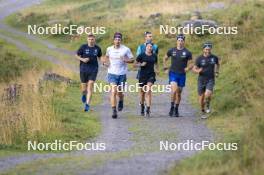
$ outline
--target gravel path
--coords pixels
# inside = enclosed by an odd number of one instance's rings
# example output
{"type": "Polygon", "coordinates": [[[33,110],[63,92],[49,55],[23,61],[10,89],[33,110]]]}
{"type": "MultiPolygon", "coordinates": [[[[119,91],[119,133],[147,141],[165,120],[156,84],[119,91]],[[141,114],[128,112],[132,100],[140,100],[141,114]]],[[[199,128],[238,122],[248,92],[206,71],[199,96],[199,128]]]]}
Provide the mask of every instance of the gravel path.
{"type": "MultiPolygon", "coordinates": [[[[111,117],[111,108],[109,104],[108,94],[104,95],[103,103],[96,107],[94,107],[96,111],[100,111],[100,116],[103,130],[99,137],[94,139],[95,142],[102,142],[106,143],[106,152],[91,152],[83,151],[59,154],[58,153],[40,154],[24,154],[0,158],[0,172],[7,172],[11,169],[23,164],[26,167],[17,169],[20,173],[28,172],[26,168],[27,163],[38,164],[39,159],[43,162],[39,168],[34,167],[34,174],[68,174],[72,171],[75,174],[153,174],[166,173],[166,170],[176,162],[194,154],[197,151],[160,151],[159,148],[160,141],[179,142],[184,142],[191,139],[195,142],[200,142],[204,140],[213,140],[213,134],[196,115],[196,112],[187,101],[188,94],[185,88],[182,103],[180,106],[180,114],[184,117],[176,118],[169,118],[167,114],[170,106],[169,99],[169,94],[165,93],[161,94],[155,94],[153,98],[153,102],[151,118],[147,119],[143,117],[139,116],[138,95],[131,93],[126,93],[124,111],[119,113],[119,118],[114,121],[111,117]],[[84,157],[92,161],[89,165],[85,166],[76,160],[74,164],[68,159],[74,157],[84,157]],[[52,159],[66,159],[65,163],[53,164],[52,159]],[[100,159],[100,163],[95,162],[100,159]]],[[[0,20],[10,14],[18,10],[40,2],[37,0],[11,0],[7,2],[0,1],[0,20]]],[[[0,28],[8,31],[13,34],[25,37],[46,46],[52,50],[61,53],[72,55],[72,53],[59,48],[34,36],[29,36],[24,33],[7,26],[0,21],[0,28]]],[[[48,60],[56,64],[61,64],[60,60],[47,55],[36,53],[22,43],[0,33],[0,37],[14,44],[19,48],[43,59],[48,60]]],[[[102,70],[97,79],[105,80],[106,72],[102,70]]],[[[65,64],[64,66],[72,70],[77,71],[78,69],[74,66],[65,64]]],[[[136,72],[130,72],[128,76],[130,80],[135,78],[136,72]]],[[[160,80],[156,83],[162,84],[166,84],[165,80],[160,80]]]]}

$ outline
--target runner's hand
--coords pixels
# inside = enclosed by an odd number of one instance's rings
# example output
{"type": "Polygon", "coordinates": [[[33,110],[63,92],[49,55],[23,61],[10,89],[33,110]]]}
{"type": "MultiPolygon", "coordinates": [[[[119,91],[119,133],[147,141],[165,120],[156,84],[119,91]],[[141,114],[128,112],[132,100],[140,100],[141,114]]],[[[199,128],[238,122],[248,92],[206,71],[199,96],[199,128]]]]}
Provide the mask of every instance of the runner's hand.
{"type": "Polygon", "coordinates": [[[124,56],[120,58],[126,63],[130,60],[129,59],[127,56],[124,56]]]}
{"type": "Polygon", "coordinates": [[[90,61],[90,58],[82,58],[82,62],[86,63],[90,61]]]}
{"type": "Polygon", "coordinates": [[[199,68],[198,71],[198,73],[201,73],[203,70],[203,68],[199,68]]]}
{"type": "Polygon", "coordinates": [[[142,67],[146,66],[147,62],[143,62],[139,65],[142,67]]]}
{"type": "Polygon", "coordinates": [[[103,66],[108,68],[110,65],[110,63],[104,62],[103,61],[103,66]]]}
{"type": "Polygon", "coordinates": [[[168,72],[168,67],[164,67],[163,70],[167,75],[168,72]]]}
{"type": "Polygon", "coordinates": [[[189,71],[189,68],[187,67],[184,69],[185,73],[189,71]]]}

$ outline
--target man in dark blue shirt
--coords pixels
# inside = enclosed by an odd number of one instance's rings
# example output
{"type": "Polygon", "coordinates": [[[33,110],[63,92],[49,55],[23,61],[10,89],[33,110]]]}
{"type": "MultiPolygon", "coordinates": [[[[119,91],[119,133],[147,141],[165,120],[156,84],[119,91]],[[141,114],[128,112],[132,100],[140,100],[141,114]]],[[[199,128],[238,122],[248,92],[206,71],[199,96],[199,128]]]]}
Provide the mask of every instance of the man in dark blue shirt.
{"type": "Polygon", "coordinates": [[[90,102],[92,94],[93,88],[94,83],[96,79],[98,71],[98,59],[101,59],[102,53],[101,48],[95,44],[95,37],[92,33],[87,36],[87,44],[83,44],[78,50],[76,56],[77,59],[80,60],[80,71],[81,87],[83,95],[82,96],[82,102],[85,103],[84,110],[85,112],[89,111],[90,107],[90,102]]]}
{"type": "MultiPolygon", "coordinates": [[[[203,54],[199,56],[196,60],[195,65],[193,69],[194,72],[199,74],[198,79],[198,89],[199,101],[201,108],[202,113],[210,113],[210,102],[213,91],[213,90],[215,83],[215,79],[218,75],[219,69],[220,66],[218,57],[212,54],[211,51],[212,47],[212,43],[208,42],[205,42],[203,46],[203,54]],[[206,104],[206,110],[204,109],[206,104]]],[[[203,118],[206,115],[202,115],[203,118]]]]}
{"type": "Polygon", "coordinates": [[[168,60],[169,56],[171,59],[171,65],[169,71],[169,82],[171,86],[171,107],[169,112],[169,116],[173,117],[179,117],[179,115],[178,108],[181,100],[181,96],[182,90],[185,85],[186,77],[186,72],[190,70],[192,67],[191,63],[190,65],[190,60],[192,60],[192,54],[189,50],[184,47],[185,41],[185,37],[183,34],[179,34],[178,36],[177,34],[177,46],[173,48],[169,49],[163,60],[164,68],[164,70],[167,70],[168,68],[166,64],[168,60]]]}

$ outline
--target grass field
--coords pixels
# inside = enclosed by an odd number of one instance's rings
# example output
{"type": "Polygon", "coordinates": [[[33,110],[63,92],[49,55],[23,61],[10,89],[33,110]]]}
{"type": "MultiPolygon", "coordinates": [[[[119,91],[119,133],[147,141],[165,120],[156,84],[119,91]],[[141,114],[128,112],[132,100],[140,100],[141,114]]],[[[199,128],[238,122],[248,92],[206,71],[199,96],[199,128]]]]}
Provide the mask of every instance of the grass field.
{"type": "MultiPolygon", "coordinates": [[[[40,86],[39,81],[46,71],[54,72],[74,79],[75,80],[77,76],[69,71],[54,65],[50,63],[31,56],[27,53],[21,51],[13,45],[8,43],[4,40],[0,40],[1,45],[0,50],[0,56],[1,67],[0,74],[0,81],[1,97],[5,94],[4,89],[13,84],[18,84],[22,86],[20,95],[15,102],[1,100],[0,120],[1,126],[0,156],[11,155],[13,151],[16,154],[27,149],[27,140],[42,142],[50,142],[59,139],[63,141],[76,140],[81,142],[94,137],[100,132],[100,125],[97,114],[94,111],[88,114],[83,112],[82,105],[80,101],[80,88],[78,83],[68,85],[63,82],[43,81],[40,86]]],[[[101,101],[101,94],[94,94],[93,106],[101,101]]]]}

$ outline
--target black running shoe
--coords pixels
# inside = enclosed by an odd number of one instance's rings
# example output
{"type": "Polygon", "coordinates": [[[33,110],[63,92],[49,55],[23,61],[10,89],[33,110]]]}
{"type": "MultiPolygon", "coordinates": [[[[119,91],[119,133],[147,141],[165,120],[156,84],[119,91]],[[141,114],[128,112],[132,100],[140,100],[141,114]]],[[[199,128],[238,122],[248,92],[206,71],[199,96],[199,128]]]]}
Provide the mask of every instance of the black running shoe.
{"type": "Polygon", "coordinates": [[[150,110],[151,109],[147,108],[146,113],[146,117],[150,117],[150,110]]]}
{"type": "Polygon", "coordinates": [[[145,109],[145,105],[143,104],[141,104],[141,116],[144,116],[145,115],[145,111],[144,113],[145,109]]]}
{"type": "Polygon", "coordinates": [[[118,111],[122,111],[123,109],[123,101],[119,101],[118,106],[118,111]]]}
{"type": "Polygon", "coordinates": [[[173,116],[174,117],[179,117],[179,113],[177,108],[175,108],[175,112],[173,116]]]}
{"type": "Polygon", "coordinates": [[[116,119],[117,117],[117,112],[118,111],[114,110],[112,116],[113,119],[116,119]]]}
{"type": "Polygon", "coordinates": [[[174,107],[171,107],[169,112],[169,116],[172,117],[173,117],[174,107]]]}

